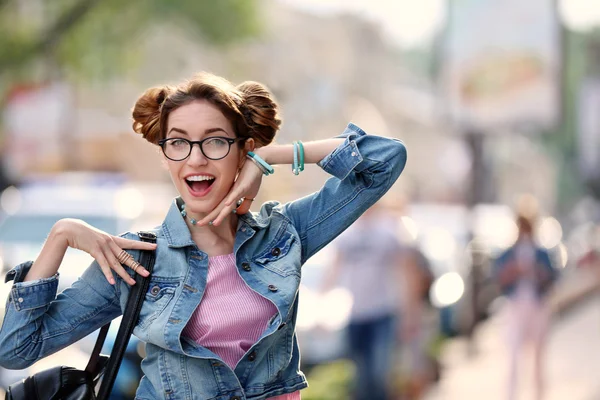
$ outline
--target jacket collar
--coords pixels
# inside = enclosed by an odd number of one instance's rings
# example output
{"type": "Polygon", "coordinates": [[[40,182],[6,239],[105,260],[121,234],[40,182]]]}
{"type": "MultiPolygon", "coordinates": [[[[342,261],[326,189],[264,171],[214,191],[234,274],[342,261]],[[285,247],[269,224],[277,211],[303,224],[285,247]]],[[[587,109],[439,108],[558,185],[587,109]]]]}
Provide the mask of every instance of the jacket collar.
{"type": "Polygon", "coordinates": [[[263,218],[262,219],[260,215],[249,212],[239,216],[238,230],[240,228],[240,224],[245,224],[249,225],[252,229],[262,229],[268,226],[268,220],[263,218]]]}
{"type": "MultiPolygon", "coordinates": [[[[183,201],[178,197],[173,200],[166,217],[162,224],[162,230],[169,246],[173,248],[179,248],[196,245],[191,236],[190,231],[181,213],[180,208],[183,201]]],[[[260,215],[249,212],[239,217],[237,231],[245,224],[256,230],[265,228],[268,224],[268,220],[260,215]]]]}
{"type": "Polygon", "coordinates": [[[181,216],[180,205],[183,201],[178,197],[173,200],[166,217],[162,225],[162,230],[168,243],[169,247],[178,248],[197,245],[192,239],[191,234],[182,214],[181,216]]]}

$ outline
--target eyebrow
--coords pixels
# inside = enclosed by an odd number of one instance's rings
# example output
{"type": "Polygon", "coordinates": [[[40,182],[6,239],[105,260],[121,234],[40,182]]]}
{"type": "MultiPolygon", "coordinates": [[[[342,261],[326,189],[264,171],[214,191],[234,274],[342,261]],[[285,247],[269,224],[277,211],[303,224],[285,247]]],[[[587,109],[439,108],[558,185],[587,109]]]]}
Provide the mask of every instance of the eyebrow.
{"type": "MultiPolygon", "coordinates": [[[[205,130],[204,133],[206,135],[211,134],[209,133],[220,132],[219,131],[229,135],[225,130],[221,128],[216,127],[214,128],[210,128],[205,130]]],[[[188,132],[180,128],[172,127],[167,134],[167,137],[172,131],[177,132],[184,135],[189,136],[188,132]]]]}

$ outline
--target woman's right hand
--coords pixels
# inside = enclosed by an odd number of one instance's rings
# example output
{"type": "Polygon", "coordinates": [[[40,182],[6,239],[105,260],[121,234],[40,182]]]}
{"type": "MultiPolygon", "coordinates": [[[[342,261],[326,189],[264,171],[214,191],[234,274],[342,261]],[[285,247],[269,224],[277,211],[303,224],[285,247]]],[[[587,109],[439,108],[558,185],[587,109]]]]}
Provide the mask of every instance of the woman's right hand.
{"type": "Polygon", "coordinates": [[[137,273],[146,277],[150,273],[144,268],[131,256],[123,249],[156,250],[156,244],[127,239],[111,235],[92,226],[81,220],[73,219],[62,219],[56,223],[53,229],[55,233],[64,237],[69,247],[81,250],[91,255],[98,263],[109,283],[114,286],[115,282],[111,269],[124,279],[123,280],[131,285],[135,284],[135,280],[126,272],[122,265],[123,264],[127,266],[137,273]]]}

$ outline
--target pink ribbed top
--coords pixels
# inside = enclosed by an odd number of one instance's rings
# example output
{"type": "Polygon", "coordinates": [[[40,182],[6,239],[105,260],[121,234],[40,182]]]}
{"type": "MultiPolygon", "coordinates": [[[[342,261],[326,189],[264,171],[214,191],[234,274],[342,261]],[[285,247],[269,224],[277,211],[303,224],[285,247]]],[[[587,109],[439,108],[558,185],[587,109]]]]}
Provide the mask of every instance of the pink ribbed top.
{"type": "MultiPolygon", "coordinates": [[[[235,256],[233,254],[209,257],[208,273],[206,289],[200,304],[193,314],[183,331],[183,335],[214,352],[230,367],[234,369],[238,361],[259,338],[266,328],[269,320],[277,313],[276,307],[268,300],[252,290],[242,279],[237,272],[235,256]]],[[[292,393],[274,397],[271,399],[284,400],[300,400],[300,391],[292,393]]]]}

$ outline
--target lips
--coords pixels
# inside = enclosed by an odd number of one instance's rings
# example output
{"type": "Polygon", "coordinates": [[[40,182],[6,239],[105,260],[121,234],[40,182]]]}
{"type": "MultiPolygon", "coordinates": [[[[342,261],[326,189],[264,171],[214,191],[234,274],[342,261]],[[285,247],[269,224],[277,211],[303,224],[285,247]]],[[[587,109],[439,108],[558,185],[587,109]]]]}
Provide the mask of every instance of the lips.
{"type": "Polygon", "coordinates": [[[202,197],[207,195],[210,191],[213,185],[216,180],[214,176],[210,175],[191,175],[187,177],[186,176],[185,181],[188,187],[190,194],[195,197],[202,197]]]}

